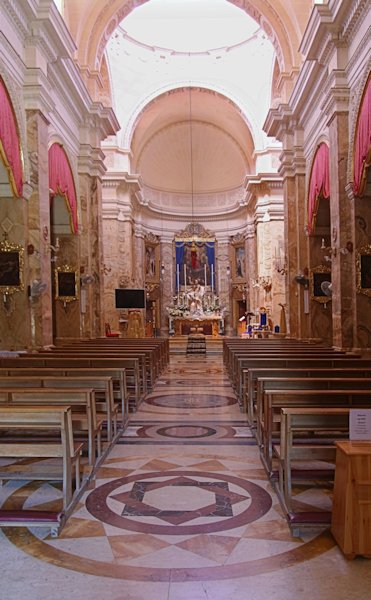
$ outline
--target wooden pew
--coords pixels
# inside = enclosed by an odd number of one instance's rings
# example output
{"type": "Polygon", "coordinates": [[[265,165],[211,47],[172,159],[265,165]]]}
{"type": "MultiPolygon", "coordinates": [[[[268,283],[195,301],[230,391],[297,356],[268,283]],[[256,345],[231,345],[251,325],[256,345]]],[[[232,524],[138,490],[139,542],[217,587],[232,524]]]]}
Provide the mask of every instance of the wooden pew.
{"type": "Polygon", "coordinates": [[[272,469],[273,445],[273,433],[279,435],[280,416],[282,408],[306,407],[308,408],[319,407],[323,408],[366,407],[371,407],[371,390],[349,389],[343,389],[325,390],[321,389],[309,390],[304,390],[292,389],[290,390],[268,390],[263,397],[263,407],[260,421],[258,423],[258,427],[260,427],[261,453],[262,462],[267,472],[269,477],[275,476],[272,469]]]}
{"type": "Polygon", "coordinates": [[[71,378],[88,377],[92,376],[92,381],[101,377],[103,378],[108,377],[112,379],[113,383],[113,393],[115,402],[119,403],[121,407],[122,421],[123,426],[127,425],[129,412],[129,400],[126,381],[126,372],[125,368],[111,368],[107,367],[103,368],[92,368],[88,367],[82,368],[68,368],[68,369],[49,367],[42,367],[8,368],[0,367],[0,377],[8,377],[10,378],[24,376],[50,376],[71,378]]]}
{"type": "Polygon", "coordinates": [[[100,457],[102,452],[101,439],[101,434],[103,422],[101,415],[97,416],[95,402],[95,395],[93,389],[73,389],[65,390],[49,388],[26,388],[12,387],[8,386],[7,388],[0,388],[0,406],[37,405],[48,406],[67,405],[71,406],[74,431],[78,431],[87,436],[88,446],[88,460],[91,467],[95,465],[96,460],[100,457]]]}
{"type": "MultiPolygon", "coordinates": [[[[313,376],[301,378],[291,378],[287,377],[277,378],[258,378],[257,401],[256,409],[257,415],[257,424],[262,422],[262,414],[264,402],[264,394],[269,392],[271,389],[284,391],[289,390],[324,390],[334,390],[338,389],[345,390],[349,389],[366,390],[371,394],[371,370],[369,378],[345,377],[341,376],[335,377],[324,377],[320,378],[313,376]]],[[[258,443],[261,443],[260,433],[260,427],[257,427],[256,434],[258,443]]]]}
{"type": "MultiPolygon", "coordinates": [[[[328,463],[334,463],[336,455],[335,441],[349,438],[349,408],[297,408],[285,408],[281,409],[280,444],[274,446],[274,455],[278,458],[279,467],[278,494],[282,506],[289,516],[292,512],[292,480],[303,482],[319,481],[333,482],[335,466],[329,467],[328,463]],[[313,467],[312,461],[320,462],[313,467]]],[[[310,520],[310,524],[313,525],[313,516],[310,520]]]]}
{"type": "Polygon", "coordinates": [[[257,358],[241,359],[239,361],[238,377],[236,387],[236,392],[240,405],[244,406],[244,396],[243,381],[246,380],[246,374],[244,377],[243,371],[252,368],[292,369],[295,368],[307,369],[320,368],[326,368],[329,370],[336,368],[344,368],[348,367],[359,368],[371,368],[371,360],[362,359],[357,357],[345,355],[315,355],[308,356],[296,354],[289,356],[279,358],[268,355],[257,358]]]}
{"type": "MultiPolygon", "coordinates": [[[[273,353],[244,357],[236,356],[234,363],[233,378],[232,383],[240,403],[242,406],[244,393],[243,384],[244,379],[243,370],[255,367],[271,367],[275,368],[302,367],[320,367],[322,362],[323,367],[329,367],[333,368],[346,363],[352,363],[353,366],[358,366],[359,361],[364,363],[365,359],[353,355],[317,352],[304,353],[298,351],[275,354],[273,353]]],[[[371,359],[368,364],[364,364],[361,366],[371,366],[371,359]]]]}
{"type": "Polygon", "coordinates": [[[160,357],[161,371],[165,368],[169,361],[169,338],[163,338],[138,339],[124,338],[111,338],[103,337],[102,338],[82,339],[78,338],[74,339],[70,338],[56,341],[56,348],[71,346],[76,344],[79,345],[91,346],[99,345],[99,347],[117,349],[123,348],[126,349],[137,348],[139,349],[144,347],[154,349],[155,354],[160,357]]]}
{"type": "Polygon", "coordinates": [[[133,358],[123,358],[119,359],[109,358],[100,358],[92,357],[88,358],[61,356],[63,357],[51,356],[25,355],[14,358],[0,358],[0,367],[11,370],[30,367],[35,368],[42,368],[47,367],[61,369],[65,372],[75,369],[83,370],[87,368],[94,369],[110,368],[111,369],[125,369],[127,389],[132,393],[136,408],[139,404],[141,399],[141,389],[139,363],[139,359],[133,358]]]}
{"type": "Polygon", "coordinates": [[[258,379],[265,378],[283,379],[288,378],[302,377],[311,378],[328,378],[329,376],[339,378],[367,378],[371,377],[371,366],[363,368],[359,367],[355,368],[351,366],[344,365],[344,368],[336,367],[330,369],[326,367],[298,368],[252,368],[243,370],[244,407],[247,413],[249,422],[252,427],[256,427],[256,416],[255,405],[257,401],[257,395],[258,379]]]}
{"type": "Polygon", "coordinates": [[[268,352],[281,350],[282,351],[294,351],[299,350],[306,351],[317,350],[334,351],[333,348],[327,345],[319,344],[311,344],[304,340],[300,341],[296,340],[283,339],[285,340],[249,340],[248,342],[245,340],[224,340],[223,347],[223,361],[228,371],[230,371],[233,358],[236,353],[250,352],[268,352]]]}
{"type": "MultiPolygon", "coordinates": [[[[27,461],[28,468],[24,465],[18,465],[13,463],[0,467],[0,475],[1,481],[5,479],[26,480],[62,480],[63,510],[67,510],[73,500],[73,472],[75,477],[75,491],[78,491],[80,484],[80,459],[82,444],[74,443],[72,414],[70,406],[46,406],[42,405],[26,406],[8,406],[0,405],[0,454],[1,458],[30,459],[43,459],[56,458],[61,463],[57,469],[50,467],[41,471],[31,470],[34,465],[33,461],[27,461]],[[53,438],[46,442],[38,439],[38,435],[53,432],[53,438]],[[10,435],[21,431],[23,440],[10,435]]],[[[18,523],[15,514],[2,510],[0,516],[0,525],[50,525],[54,531],[61,525],[61,514],[56,520],[55,515],[49,519],[42,518],[38,523],[37,511],[28,511],[34,513],[29,515],[30,523],[24,522],[25,514],[19,522],[22,515],[18,515],[18,523]]]]}
{"type": "Polygon", "coordinates": [[[111,377],[97,377],[95,380],[92,375],[75,377],[46,375],[25,375],[1,376],[0,372],[0,389],[6,387],[35,387],[61,389],[84,388],[93,389],[96,401],[96,409],[104,415],[106,415],[107,431],[107,441],[111,442],[117,431],[117,419],[118,405],[115,405],[113,391],[113,381],[111,377]]]}
{"type": "MultiPolygon", "coordinates": [[[[110,352],[102,350],[87,350],[83,349],[79,350],[62,349],[61,351],[57,350],[44,352],[38,352],[34,357],[62,359],[75,359],[110,360],[127,360],[131,361],[135,359],[138,363],[138,383],[139,391],[138,398],[145,397],[152,384],[149,365],[147,361],[147,357],[145,352],[140,353],[127,351],[123,352],[110,352]]],[[[131,385],[130,376],[134,375],[132,371],[133,365],[128,364],[124,365],[127,368],[128,382],[131,385]]],[[[30,355],[24,355],[20,358],[24,360],[30,355]]]]}
{"type": "Polygon", "coordinates": [[[64,347],[60,349],[54,349],[50,351],[39,351],[36,356],[72,357],[80,358],[111,358],[115,359],[134,358],[138,359],[139,363],[140,379],[141,391],[144,397],[149,390],[153,387],[156,375],[156,370],[154,366],[154,358],[152,353],[142,349],[140,351],[137,349],[112,350],[104,348],[90,348],[74,346],[76,347],[64,347]]]}
{"type": "Polygon", "coordinates": [[[155,381],[162,371],[165,366],[165,355],[162,346],[151,343],[137,344],[115,344],[94,340],[87,342],[82,342],[55,348],[51,352],[58,352],[66,350],[75,351],[81,351],[85,350],[89,352],[93,351],[105,353],[122,355],[125,353],[130,356],[134,356],[138,353],[145,353],[147,364],[148,388],[151,389],[155,381]]]}

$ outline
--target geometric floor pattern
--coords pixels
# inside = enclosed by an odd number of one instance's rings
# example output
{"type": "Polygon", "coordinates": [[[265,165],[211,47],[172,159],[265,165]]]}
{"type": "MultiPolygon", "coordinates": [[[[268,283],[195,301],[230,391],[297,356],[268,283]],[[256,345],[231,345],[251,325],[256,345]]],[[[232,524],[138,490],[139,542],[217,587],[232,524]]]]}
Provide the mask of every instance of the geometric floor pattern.
{"type": "MultiPolygon", "coordinates": [[[[371,562],[361,558],[349,562],[341,554],[329,532],[292,537],[277,499],[262,467],[257,447],[224,372],[221,357],[216,355],[197,361],[177,355],[157,382],[154,389],[133,415],[128,427],[105,461],[58,538],[52,538],[47,530],[4,528],[0,534],[0,599],[63,600],[68,598],[122,600],[184,600],[228,599],[238,600],[261,599],[290,600],[299,598],[367,600],[371,586],[371,562]]],[[[51,510],[60,504],[61,490],[48,483],[6,482],[0,489],[0,505],[51,510]]],[[[331,505],[331,490],[295,489],[295,500],[299,506],[327,510],[331,505]]]]}

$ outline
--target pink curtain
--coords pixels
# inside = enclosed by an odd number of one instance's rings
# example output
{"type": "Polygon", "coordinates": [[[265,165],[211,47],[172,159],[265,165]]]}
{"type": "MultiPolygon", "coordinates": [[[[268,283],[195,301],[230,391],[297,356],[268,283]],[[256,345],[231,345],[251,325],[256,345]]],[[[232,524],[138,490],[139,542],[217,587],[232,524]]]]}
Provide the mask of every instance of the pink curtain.
{"type": "Polygon", "coordinates": [[[360,109],[358,118],[354,149],[354,180],[353,187],[355,195],[361,196],[364,190],[366,171],[366,167],[370,165],[371,159],[371,76],[368,81],[360,109]]]}
{"type": "Polygon", "coordinates": [[[21,197],[23,189],[22,172],[22,164],[20,148],[20,143],[16,121],[11,103],[3,81],[0,76],[0,155],[9,174],[9,181],[14,193],[15,197],[21,197]]]}
{"type": "Polygon", "coordinates": [[[316,152],[312,167],[309,186],[308,203],[308,226],[309,234],[313,233],[314,221],[319,196],[328,199],[330,195],[329,158],[329,148],[325,143],[321,143],[316,152]]]}
{"type": "Polygon", "coordinates": [[[76,193],[73,176],[67,156],[62,146],[55,142],[50,148],[48,153],[49,159],[49,186],[53,193],[53,195],[64,195],[70,214],[72,232],[76,233],[78,229],[77,212],[77,202],[76,193]]]}

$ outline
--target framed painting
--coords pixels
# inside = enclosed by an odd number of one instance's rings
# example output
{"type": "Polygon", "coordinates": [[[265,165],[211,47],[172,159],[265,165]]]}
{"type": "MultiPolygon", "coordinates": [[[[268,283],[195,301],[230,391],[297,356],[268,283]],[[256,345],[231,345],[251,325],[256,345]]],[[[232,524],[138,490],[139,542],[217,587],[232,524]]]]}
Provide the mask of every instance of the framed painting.
{"type": "Polygon", "coordinates": [[[24,250],[22,246],[3,241],[4,242],[0,242],[0,292],[3,294],[8,295],[24,289],[24,282],[23,278],[24,274],[24,250]]]}
{"type": "Polygon", "coordinates": [[[363,246],[356,251],[356,260],[357,282],[357,292],[371,297],[371,244],[363,246]]]}
{"type": "Polygon", "coordinates": [[[234,267],[233,272],[233,279],[246,279],[246,268],[245,253],[245,249],[244,245],[239,245],[234,247],[234,259],[232,263],[234,267]]]}
{"type": "Polygon", "coordinates": [[[64,265],[55,269],[55,299],[60,300],[64,302],[69,302],[74,301],[78,299],[78,272],[74,268],[67,265],[64,265]]]}
{"type": "Polygon", "coordinates": [[[311,299],[317,302],[321,303],[326,304],[331,301],[331,287],[329,287],[331,283],[331,268],[321,265],[319,266],[312,268],[310,272],[310,285],[311,299]]]}
{"type": "Polygon", "coordinates": [[[146,241],[145,242],[145,281],[154,283],[159,281],[160,273],[160,266],[159,255],[160,247],[158,244],[146,241]]]}

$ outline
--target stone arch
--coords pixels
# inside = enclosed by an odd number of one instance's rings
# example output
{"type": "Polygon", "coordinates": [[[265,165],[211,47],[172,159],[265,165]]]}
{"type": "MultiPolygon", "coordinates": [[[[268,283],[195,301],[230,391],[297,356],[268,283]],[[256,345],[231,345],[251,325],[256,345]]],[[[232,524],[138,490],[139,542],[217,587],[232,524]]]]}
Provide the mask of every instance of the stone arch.
{"type": "MultiPolygon", "coordinates": [[[[77,44],[79,49],[79,64],[87,68],[92,72],[99,72],[106,45],[113,32],[122,20],[136,8],[148,0],[110,0],[102,6],[99,0],[95,0],[94,6],[89,6],[89,17],[85,22],[85,26],[78,34],[77,44]]],[[[281,72],[290,75],[295,67],[298,67],[301,59],[298,50],[300,40],[294,22],[283,5],[279,11],[272,0],[228,0],[254,19],[265,32],[275,48],[281,72]]]]}
{"type": "Polygon", "coordinates": [[[251,134],[255,148],[259,148],[262,144],[260,131],[252,115],[247,113],[246,109],[241,106],[242,102],[238,98],[234,98],[223,89],[213,86],[208,86],[204,84],[198,84],[187,81],[183,82],[172,83],[160,89],[155,90],[151,95],[141,100],[132,114],[128,122],[126,129],[122,133],[120,141],[121,145],[124,149],[129,149],[136,126],[141,116],[151,103],[156,102],[162,96],[173,91],[191,87],[198,89],[203,89],[222,97],[232,104],[240,114],[251,134]]]}
{"type": "MultiPolygon", "coordinates": [[[[48,152],[55,143],[62,147],[67,160],[68,165],[72,175],[75,191],[76,199],[76,210],[77,224],[81,221],[80,208],[79,195],[78,191],[79,187],[79,180],[78,173],[76,169],[76,165],[77,161],[73,159],[72,153],[70,149],[62,138],[59,134],[54,134],[49,137],[48,144],[48,152]]],[[[77,235],[77,230],[73,231],[72,220],[71,221],[71,232],[77,235]]],[[[66,207],[67,205],[67,198],[66,200],[66,207]]],[[[71,214],[71,220],[72,218],[72,212],[71,214]]]]}
{"type": "Polygon", "coordinates": [[[364,69],[358,85],[351,95],[351,103],[349,115],[350,122],[349,131],[348,157],[347,172],[347,182],[353,184],[353,178],[354,174],[353,169],[355,138],[357,131],[358,118],[366,86],[371,76],[371,59],[370,57],[364,69]]]}
{"type": "Polygon", "coordinates": [[[27,130],[25,110],[23,100],[23,96],[21,88],[17,86],[15,82],[5,70],[3,65],[0,60],[0,75],[5,85],[9,97],[11,101],[17,125],[19,135],[22,158],[23,176],[23,182],[30,182],[30,168],[27,147],[27,130]]]}
{"type": "Polygon", "coordinates": [[[328,136],[323,133],[318,136],[318,137],[313,145],[310,155],[307,160],[306,178],[305,185],[305,210],[307,225],[306,225],[308,233],[312,233],[312,223],[309,222],[309,188],[313,167],[316,159],[317,153],[321,145],[324,144],[330,149],[330,142],[328,136]]]}

